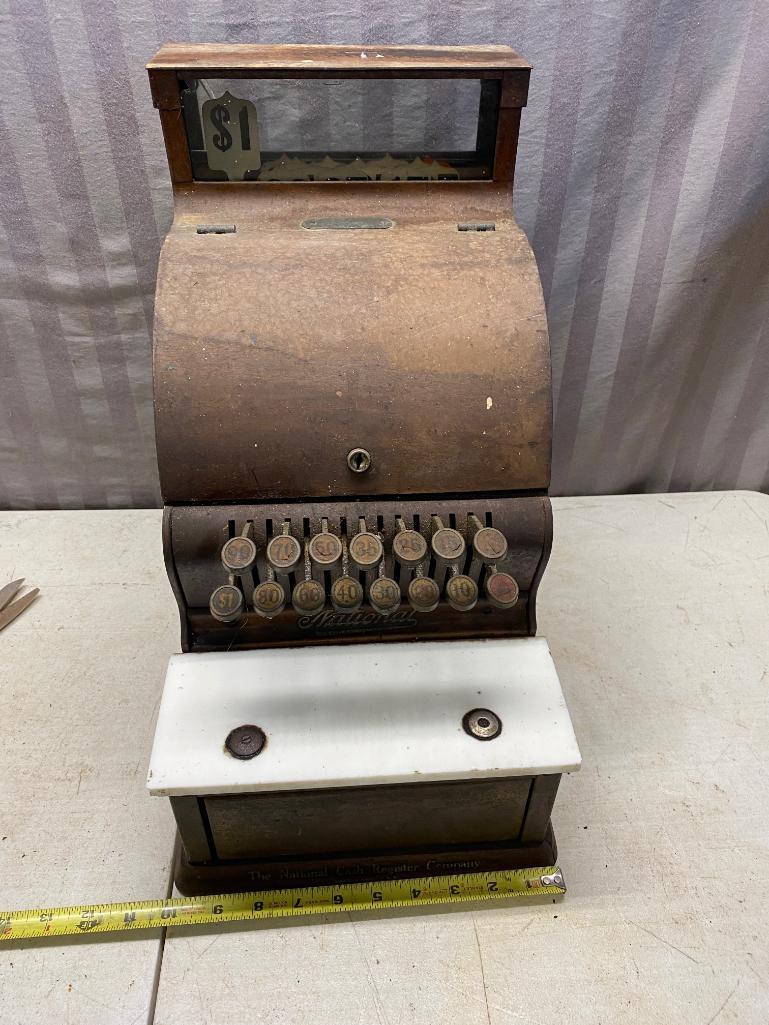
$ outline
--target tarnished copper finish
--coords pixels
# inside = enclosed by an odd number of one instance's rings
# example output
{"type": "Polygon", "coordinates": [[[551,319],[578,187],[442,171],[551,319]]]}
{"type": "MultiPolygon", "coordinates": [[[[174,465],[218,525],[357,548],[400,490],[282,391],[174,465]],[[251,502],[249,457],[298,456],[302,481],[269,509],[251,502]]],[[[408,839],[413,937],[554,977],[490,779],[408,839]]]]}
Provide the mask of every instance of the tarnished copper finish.
{"type": "Polygon", "coordinates": [[[276,184],[258,183],[196,183],[175,193],[176,216],[161,255],[155,311],[154,360],[157,447],[163,496],[167,503],[284,500],[342,496],[546,490],[550,471],[550,366],[544,307],[536,265],[525,237],[512,219],[510,188],[493,183],[362,183],[276,184]],[[392,211],[396,226],[388,231],[308,231],[299,225],[309,212],[392,211]],[[364,474],[350,471],[346,455],[357,444],[371,452],[371,466],[364,474]],[[456,223],[469,215],[496,221],[495,232],[458,232],[456,223]],[[237,233],[198,235],[197,222],[234,220],[237,233]],[[286,442],[302,457],[287,459],[286,442]],[[277,445],[276,429],[286,432],[277,445]]]}
{"type": "Polygon", "coordinates": [[[366,571],[375,570],[383,558],[384,552],[381,540],[374,534],[368,531],[360,531],[351,538],[349,545],[349,553],[351,561],[359,570],[366,571]]]}
{"type": "Polygon", "coordinates": [[[237,587],[232,584],[225,584],[216,588],[211,595],[209,602],[210,613],[218,622],[229,623],[238,621],[245,609],[243,595],[237,587]]]}
{"type": "Polygon", "coordinates": [[[440,602],[440,589],[435,581],[431,577],[417,576],[410,581],[408,589],[408,597],[410,605],[415,611],[425,613],[433,612],[438,606],[440,602]]]}
{"type": "Polygon", "coordinates": [[[414,530],[404,529],[398,531],[393,538],[392,544],[393,556],[400,565],[410,568],[423,562],[427,554],[427,543],[424,537],[414,530]]]}
{"type": "Polygon", "coordinates": [[[465,554],[465,540],[460,532],[452,528],[440,526],[432,537],[431,546],[435,558],[444,564],[454,563],[465,554]]]}
{"type": "MultiPolygon", "coordinates": [[[[148,65],[154,105],[159,110],[174,191],[174,220],[161,252],[155,308],[154,377],[158,461],[164,502],[164,554],[181,616],[183,648],[196,652],[379,641],[503,637],[536,633],[536,592],[550,552],[550,363],[543,297],[532,251],[511,210],[521,108],[526,104],[530,66],[508,47],[169,45],[148,65]],[[216,145],[213,96],[201,101],[189,83],[206,78],[471,78],[479,81],[477,145],[468,160],[459,153],[376,156],[270,154],[264,165],[241,131],[239,153],[215,154],[196,134],[216,145]],[[244,176],[252,181],[192,180],[244,176]]],[[[285,885],[285,878],[362,879],[463,865],[498,867],[555,863],[549,816],[560,776],[555,775],[263,793],[171,798],[186,852],[176,879],[184,893],[285,885]]],[[[493,711],[474,707],[471,692],[455,723],[472,737],[491,742],[503,726],[493,711]]],[[[264,730],[248,723],[231,731],[224,746],[234,757],[254,758],[267,742],[264,730]]],[[[244,113],[247,132],[258,136],[261,113],[232,90],[222,109],[244,113]]]]}
{"type": "Polygon", "coordinates": [[[254,590],[252,598],[252,606],[257,614],[267,619],[271,619],[282,612],[286,603],[286,596],[284,588],[277,582],[268,580],[258,585],[254,590]]]}
{"type": "Polygon", "coordinates": [[[369,589],[369,600],[373,609],[385,615],[389,615],[397,610],[401,602],[401,592],[397,582],[391,578],[379,577],[372,582],[369,589]]]}
{"type": "Polygon", "coordinates": [[[281,534],[268,541],[266,552],[267,560],[275,571],[282,573],[287,573],[293,571],[301,559],[301,547],[298,541],[290,534],[281,534]]]}
{"type": "Polygon", "coordinates": [[[359,581],[349,576],[340,576],[333,582],[330,594],[331,604],[335,611],[342,613],[348,613],[356,611],[362,606],[364,598],[364,590],[359,581]]]}
{"type": "Polygon", "coordinates": [[[498,608],[505,609],[512,608],[518,601],[520,592],[517,583],[511,575],[503,572],[494,572],[486,576],[485,585],[485,594],[491,604],[498,608]]]}
{"type": "Polygon", "coordinates": [[[250,538],[239,536],[230,539],[223,545],[221,558],[223,565],[228,572],[239,573],[251,567],[256,559],[256,547],[250,538]]]}
{"type": "Polygon", "coordinates": [[[323,568],[327,568],[336,564],[342,558],[342,545],[340,539],[326,530],[313,536],[309,544],[309,554],[312,561],[323,568]]]}
{"type": "Polygon", "coordinates": [[[174,219],[161,254],[155,307],[154,378],[158,458],[165,511],[164,546],[169,575],[180,607],[184,649],[208,650],[405,638],[497,636],[534,633],[536,590],[550,550],[550,362],[543,298],[532,252],[511,211],[520,109],[526,104],[530,66],[510,48],[168,45],[148,65],[154,103],[160,114],[174,189],[174,219]],[[483,94],[497,97],[485,180],[355,181],[195,181],[183,114],[182,90],[198,78],[370,78],[476,78],[483,94]]]}
{"type": "Polygon", "coordinates": [[[457,574],[449,577],[446,583],[446,598],[452,608],[461,612],[467,612],[474,608],[478,600],[478,586],[472,578],[463,574],[457,574]]]}
{"type": "Polygon", "coordinates": [[[313,580],[303,580],[296,584],[292,593],[292,603],[296,611],[303,616],[316,614],[322,609],[325,603],[325,593],[321,584],[313,580]]]}
{"type": "Polygon", "coordinates": [[[495,563],[505,557],[507,550],[507,541],[504,535],[497,529],[483,526],[473,537],[473,551],[484,563],[495,563]]]}

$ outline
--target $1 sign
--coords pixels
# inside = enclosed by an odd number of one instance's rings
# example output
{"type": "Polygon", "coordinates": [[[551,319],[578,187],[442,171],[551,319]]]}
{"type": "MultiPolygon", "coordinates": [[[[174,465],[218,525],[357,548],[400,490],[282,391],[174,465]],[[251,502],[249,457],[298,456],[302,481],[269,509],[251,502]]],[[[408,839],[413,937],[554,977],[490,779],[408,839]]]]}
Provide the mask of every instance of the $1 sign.
{"type": "Polygon", "coordinates": [[[228,180],[243,180],[248,172],[257,171],[261,166],[256,108],[252,102],[236,97],[227,91],[221,96],[207,100],[202,106],[202,125],[208,166],[211,170],[223,172],[228,180]]]}
{"type": "Polygon", "coordinates": [[[210,112],[210,120],[219,133],[213,135],[212,141],[215,147],[222,152],[227,151],[232,145],[232,136],[224,125],[230,121],[230,115],[228,109],[221,104],[216,104],[210,112]]]}

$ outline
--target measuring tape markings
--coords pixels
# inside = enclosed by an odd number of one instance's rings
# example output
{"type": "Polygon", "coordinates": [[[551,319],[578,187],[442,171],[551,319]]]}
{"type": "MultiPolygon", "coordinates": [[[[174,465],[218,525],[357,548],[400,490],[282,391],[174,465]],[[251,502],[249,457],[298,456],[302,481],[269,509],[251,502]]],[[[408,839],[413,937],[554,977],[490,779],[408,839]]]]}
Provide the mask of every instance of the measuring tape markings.
{"type": "Polygon", "coordinates": [[[540,868],[416,878],[374,882],[213,895],[197,898],[169,898],[165,900],[67,906],[0,912],[0,940],[135,930],[148,928],[276,918],[343,911],[366,911],[381,908],[408,907],[516,897],[559,896],[566,892],[562,874],[558,866],[540,868]]]}

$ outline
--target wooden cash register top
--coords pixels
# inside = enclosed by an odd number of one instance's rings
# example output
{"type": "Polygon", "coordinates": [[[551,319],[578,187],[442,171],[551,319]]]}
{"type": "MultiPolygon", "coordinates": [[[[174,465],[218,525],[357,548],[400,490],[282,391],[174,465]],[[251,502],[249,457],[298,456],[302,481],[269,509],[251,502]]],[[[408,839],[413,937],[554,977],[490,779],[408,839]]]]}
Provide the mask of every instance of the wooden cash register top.
{"type": "Polygon", "coordinates": [[[286,71],[311,73],[315,70],[349,72],[363,71],[370,73],[376,69],[423,72],[436,71],[504,71],[518,69],[530,69],[531,65],[510,47],[497,45],[465,47],[437,46],[384,46],[357,44],[341,45],[275,45],[174,43],[163,45],[147,65],[148,70],[186,69],[204,73],[243,71],[286,71]]]}

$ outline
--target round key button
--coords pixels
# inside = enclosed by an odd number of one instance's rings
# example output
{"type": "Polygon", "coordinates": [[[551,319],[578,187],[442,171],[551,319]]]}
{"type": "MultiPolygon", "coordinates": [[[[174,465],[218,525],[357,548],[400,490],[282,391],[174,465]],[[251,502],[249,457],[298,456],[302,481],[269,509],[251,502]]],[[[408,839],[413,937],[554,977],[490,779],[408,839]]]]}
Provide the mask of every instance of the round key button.
{"type": "Polygon", "coordinates": [[[371,584],[369,590],[369,600],[372,607],[378,612],[385,615],[395,612],[400,605],[401,599],[400,589],[396,581],[385,577],[378,577],[371,584]]]}
{"type": "Polygon", "coordinates": [[[499,608],[504,609],[512,608],[517,603],[519,596],[519,588],[516,581],[511,575],[501,572],[496,572],[487,576],[484,587],[486,595],[490,603],[499,608]]]}
{"type": "Polygon", "coordinates": [[[251,567],[256,559],[257,551],[255,543],[250,538],[238,536],[229,539],[222,548],[221,559],[224,566],[229,572],[239,574],[251,567]]]}
{"type": "Polygon", "coordinates": [[[349,544],[349,554],[352,561],[359,569],[366,571],[375,569],[382,560],[384,552],[381,540],[374,534],[366,531],[354,535],[349,544]]]}
{"type": "Polygon", "coordinates": [[[232,584],[224,584],[215,589],[210,598],[209,607],[212,616],[221,622],[232,622],[240,618],[244,610],[244,602],[242,592],[232,584]]]}
{"type": "Polygon", "coordinates": [[[254,589],[252,600],[254,611],[264,618],[271,619],[283,611],[286,603],[286,595],[283,587],[277,582],[268,580],[261,583],[254,589]]]}
{"type": "Polygon", "coordinates": [[[301,555],[301,547],[296,538],[288,534],[280,534],[273,537],[268,544],[266,552],[268,562],[279,572],[287,573],[293,570],[299,562],[301,555]]]}
{"type": "Polygon", "coordinates": [[[338,612],[345,613],[356,611],[361,607],[364,596],[363,588],[359,581],[349,576],[343,576],[337,578],[331,586],[331,600],[333,608],[338,612]]]}
{"type": "Polygon", "coordinates": [[[309,544],[309,553],[311,558],[315,563],[324,568],[332,566],[342,558],[342,545],[340,539],[335,534],[328,532],[323,532],[314,535],[309,544]]]}
{"type": "Polygon", "coordinates": [[[325,592],[323,587],[319,582],[312,580],[303,580],[295,585],[292,595],[292,603],[297,612],[303,615],[311,615],[320,611],[325,603],[325,592]]]}
{"type": "Polygon", "coordinates": [[[506,538],[498,529],[490,527],[483,527],[474,534],[473,541],[473,551],[484,563],[494,563],[501,560],[506,556],[508,547],[506,538]]]}
{"type": "Polygon", "coordinates": [[[408,588],[408,597],[411,607],[416,611],[425,613],[435,611],[440,601],[440,590],[435,580],[430,577],[415,577],[410,582],[408,588]]]}
{"type": "Polygon", "coordinates": [[[397,532],[393,537],[392,546],[393,555],[398,562],[405,567],[412,567],[421,563],[427,555],[427,543],[424,537],[416,531],[408,529],[397,532]]]}
{"type": "Polygon", "coordinates": [[[465,542],[463,537],[456,529],[443,527],[436,531],[433,535],[431,545],[436,558],[446,563],[456,562],[465,552],[465,542]]]}
{"type": "Polygon", "coordinates": [[[449,578],[446,584],[446,599],[451,607],[459,611],[469,611],[476,605],[478,598],[478,586],[472,578],[463,574],[459,574],[449,578]]]}

